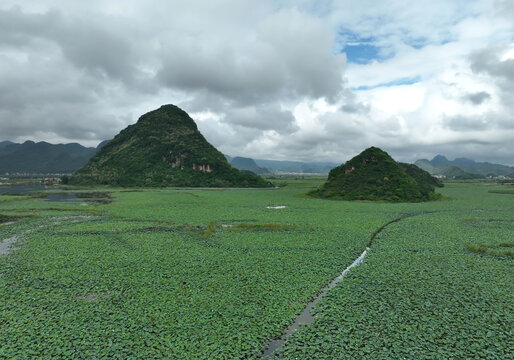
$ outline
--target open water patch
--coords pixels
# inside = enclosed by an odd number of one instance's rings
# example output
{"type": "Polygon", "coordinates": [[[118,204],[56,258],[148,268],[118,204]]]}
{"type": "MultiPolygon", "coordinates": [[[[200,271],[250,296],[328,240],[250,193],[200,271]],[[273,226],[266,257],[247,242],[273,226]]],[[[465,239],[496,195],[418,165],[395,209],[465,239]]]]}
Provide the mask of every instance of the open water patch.
{"type": "Polygon", "coordinates": [[[40,185],[15,185],[13,186],[1,186],[0,189],[0,195],[30,195],[31,192],[37,192],[49,190],[52,188],[40,185]]]}
{"type": "Polygon", "coordinates": [[[18,237],[16,236],[12,236],[12,237],[5,239],[4,240],[0,242],[0,255],[8,255],[11,251],[15,250],[12,246],[18,239],[18,237]]]}
{"type": "Polygon", "coordinates": [[[44,201],[53,202],[57,202],[74,203],[82,205],[87,205],[92,203],[97,204],[107,204],[112,202],[113,200],[110,192],[103,192],[99,191],[93,192],[84,192],[56,191],[56,187],[51,187],[40,185],[17,185],[15,186],[0,187],[0,195],[23,196],[29,196],[35,198],[40,198],[44,201]]]}
{"type": "Polygon", "coordinates": [[[83,201],[77,197],[75,193],[61,192],[57,193],[48,193],[44,199],[44,201],[53,202],[64,202],[79,203],[83,201]]]}

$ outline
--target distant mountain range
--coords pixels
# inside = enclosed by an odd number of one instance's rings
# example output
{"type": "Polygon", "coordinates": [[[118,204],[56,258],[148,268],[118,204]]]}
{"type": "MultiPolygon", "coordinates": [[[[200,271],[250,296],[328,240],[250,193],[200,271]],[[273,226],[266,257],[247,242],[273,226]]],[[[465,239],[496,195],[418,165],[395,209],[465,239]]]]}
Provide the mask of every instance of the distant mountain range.
{"type": "MultiPolygon", "coordinates": [[[[105,140],[96,147],[85,147],[77,143],[61,144],[52,144],[45,142],[39,142],[27,141],[23,143],[16,143],[9,141],[0,141],[0,174],[71,174],[86,164],[93,155],[110,140],[105,140]]],[[[234,167],[240,170],[250,171],[260,175],[282,173],[328,174],[330,170],[340,164],[329,162],[309,162],[266,160],[238,157],[225,156],[229,163],[234,167]]]]}
{"type": "Polygon", "coordinates": [[[486,162],[479,162],[466,158],[457,158],[454,160],[448,160],[444,155],[437,155],[432,160],[422,159],[416,161],[414,164],[433,175],[438,175],[454,179],[473,179],[489,177],[505,177],[514,178],[514,167],[486,162]]]}
{"type": "Polygon", "coordinates": [[[256,174],[268,174],[272,173],[266,168],[261,167],[257,165],[257,164],[253,159],[249,158],[241,157],[236,157],[232,158],[226,156],[228,161],[229,161],[232,166],[240,170],[250,171],[256,174]]]}
{"type": "Polygon", "coordinates": [[[75,171],[87,163],[88,161],[105,143],[104,141],[96,147],[85,147],[77,143],[61,144],[52,144],[45,142],[40,142],[26,141],[21,144],[3,140],[0,144],[0,174],[23,174],[27,173],[34,174],[67,174],[75,171]]]}
{"type": "Polygon", "coordinates": [[[225,155],[230,164],[238,169],[250,171],[259,174],[328,174],[331,169],[339,165],[339,163],[329,162],[308,162],[290,161],[270,160],[256,159],[240,157],[232,157],[228,155],[225,155]]]}
{"type": "MultiPolygon", "coordinates": [[[[0,141],[0,174],[14,174],[18,173],[37,174],[71,174],[86,164],[93,155],[110,140],[105,140],[96,147],[85,147],[77,143],[61,144],[52,144],[45,142],[39,142],[27,141],[21,144],[8,141],[0,141]]],[[[423,159],[417,160],[414,164],[433,175],[438,175],[452,179],[471,179],[502,176],[514,178],[514,167],[486,162],[478,162],[465,158],[458,158],[449,161],[444,155],[437,155],[431,160],[423,159]]],[[[310,162],[267,160],[238,157],[225,156],[229,162],[234,168],[253,172],[260,175],[265,174],[328,174],[330,170],[341,164],[332,162],[310,162]]]]}

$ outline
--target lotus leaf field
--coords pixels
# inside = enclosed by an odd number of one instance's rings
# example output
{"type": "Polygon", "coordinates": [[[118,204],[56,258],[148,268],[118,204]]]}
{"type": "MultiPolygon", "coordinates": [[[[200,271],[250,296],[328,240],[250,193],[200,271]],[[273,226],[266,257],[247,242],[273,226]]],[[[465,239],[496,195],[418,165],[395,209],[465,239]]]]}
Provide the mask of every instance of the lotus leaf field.
{"type": "Polygon", "coordinates": [[[339,284],[328,291],[315,308],[315,322],[300,327],[272,357],[280,359],[507,359],[514,353],[514,198],[506,186],[489,186],[479,183],[451,183],[439,190],[444,200],[422,203],[383,203],[336,201],[310,198],[304,195],[323,180],[288,180],[287,187],[271,190],[76,189],[67,191],[80,194],[73,202],[50,202],[40,195],[0,195],[0,240],[17,240],[0,257],[0,358],[127,359],[258,359],[269,341],[279,337],[308,303],[370,245],[365,262],[353,268],[339,284]],[[369,243],[375,231],[386,225],[369,243]]]}

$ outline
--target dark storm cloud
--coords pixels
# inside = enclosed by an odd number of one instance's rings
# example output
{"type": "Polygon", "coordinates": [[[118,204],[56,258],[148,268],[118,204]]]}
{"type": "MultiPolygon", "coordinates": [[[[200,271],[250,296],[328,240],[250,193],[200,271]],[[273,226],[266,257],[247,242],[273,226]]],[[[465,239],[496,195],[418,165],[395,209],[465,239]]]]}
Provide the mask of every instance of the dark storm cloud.
{"type": "Polygon", "coordinates": [[[481,104],[485,101],[490,99],[491,95],[488,93],[484,91],[480,92],[472,93],[466,95],[464,98],[469,101],[473,104],[475,105],[479,105],[481,104]]]}

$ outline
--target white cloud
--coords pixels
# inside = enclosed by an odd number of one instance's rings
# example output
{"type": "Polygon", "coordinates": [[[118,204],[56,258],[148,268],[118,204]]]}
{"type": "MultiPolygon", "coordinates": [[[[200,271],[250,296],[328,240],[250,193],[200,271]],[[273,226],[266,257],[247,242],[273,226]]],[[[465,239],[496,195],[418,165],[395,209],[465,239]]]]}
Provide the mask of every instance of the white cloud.
{"type": "Polygon", "coordinates": [[[514,90],[514,27],[511,2],[479,0],[439,1],[422,0],[406,4],[403,0],[381,1],[271,1],[232,0],[212,1],[103,1],[73,2],[61,0],[32,1],[3,0],[0,9],[0,139],[25,140],[76,141],[90,145],[112,136],[143,114],[165,103],[176,103],[194,116],[205,137],[224,152],[233,155],[300,160],[344,160],[371,145],[381,146],[403,160],[444,152],[448,157],[467,156],[483,160],[513,162],[514,106],[511,101],[514,90]],[[344,54],[335,54],[345,39],[368,38],[386,59],[362,65],[346,63],[344,54]]]}

